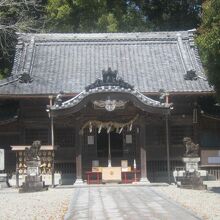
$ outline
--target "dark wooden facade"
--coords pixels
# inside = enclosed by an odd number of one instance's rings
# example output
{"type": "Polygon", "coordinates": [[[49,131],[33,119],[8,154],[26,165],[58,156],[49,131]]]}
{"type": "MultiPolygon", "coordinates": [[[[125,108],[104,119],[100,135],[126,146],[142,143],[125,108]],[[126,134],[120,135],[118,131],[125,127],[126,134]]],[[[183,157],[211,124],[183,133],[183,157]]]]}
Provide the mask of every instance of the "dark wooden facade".
{"type": "MultiPolygon", "coordinates": [[[[85,122],[95,119],[110,120],[130,120],[134,115],[139,114],[139,118],[134,124],[132,131],[123,130],[121,135],[123,144],[121,155],[112,156],[112,166],[119,166],[122,159],[127,159],[130,166],[133,166],[134,157],[137,161],[137,167],[144,169],[141,165],[141,160],[146,160],[147,177],[151,181],[155,181],[164,180],[167,176],[167,157],[166,134],[166,121],[164,115],[148,113],[140,110],[131,103],[127,104],[126,109],[118,110],[112,113],[107,113],[102,110],[93,110],[91,103],[78,112],[72,115],[56,117],[54,121],[54,144],[59,146],[55,154],[55,172],[70,173],[74,178],[77,174],[76,163],[79,158],[82,162],[82,177],[85,179],[84,172],[91,169],[92,160],[98,159],[101,166],[107,166],[107,156],[98,155],[97,144],[98,133],[96,129],[93,129],[91,134],[86,128],[83,135],[79,135],[79,130],[85,122]],[[94,136],[94,145],[88,145],[87,135],[94,136]],[[146,159],[141,157],[141,147],[145,142],[146,159]],[[132,144],[126,144],[126,134],[132,134],[132,144]],[[79,149],[81,153],[80,158],[77,157],[79,149]]],[[[15,156],[10,150],[10,145],[30,145],[33,140],[40,139],[44,145],[51,144],[51,134],[50,119],[46,111],[47,105],[51,102],[48,97],[34,97],[30,98],[19,98],[10,100],[16,104],[19,103],[19,111],[17,120],[10,122],[1,124],[0,131],[0,138],[1,146],[6,149],[6,170],[9,172],[15,172],[15,156]]],[[[178,167],[182,166],[181,158],[185,150],[182,141],[183,137],[188,136],[193,137],[193,140],[201,145],[201,149],[220,149],[220,145],[206,146],[208,140],[204,140],[204,134],[211,131],[217,133],[220,131],[220,127],[218,121],[204,117],[198,110],[197,120],[193,121],[194,104],[198,97],[179,95],[169,97],[169,101],[173,103],[174,108],[168,117],[169,137],[169,147],[170,169],[171,171],[178,167]]],[[[2,100],[2,105],[6,102],[2,100]]]]}

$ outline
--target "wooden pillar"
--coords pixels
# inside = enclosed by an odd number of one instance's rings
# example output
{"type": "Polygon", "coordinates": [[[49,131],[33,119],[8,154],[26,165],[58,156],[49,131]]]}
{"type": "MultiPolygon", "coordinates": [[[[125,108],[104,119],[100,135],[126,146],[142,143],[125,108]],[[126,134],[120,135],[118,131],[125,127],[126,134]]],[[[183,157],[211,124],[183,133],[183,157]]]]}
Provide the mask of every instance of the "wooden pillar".
{"type": "MultiPolygon", "coordinates": [[[[54,148],[55,144],[54,139],[54,118],[52,114],[50,113],[49,112],[50,122],[50,126],[51,140],[51,144],[53,149],[52,158],[51,176],[52,181],[51,183],[53,188],[55,186],[54,173],[55,173],[54,166],[54,158],[55,160],[54,153],[54,148]]],[[[51,108],[53,104],[53,96],[49,96],[49,104],[51,108]]]]}
{"type": "MultiPolygon", "coordinates": [[[[20,132],[19,141],[20,145],[24,145],[28,144],[26,142],[26,136],[25,127],[23,114],[21,113],[20,119],[19,122],[19,128],[20,132]]],[[[19,151],[16,151],[16,186],[18,189],[20,184],[19,179],[19,151]]],[[[24,157],[23,153],[25,152],[22,152],[22,157],[24,157]]],[[[19,104],[21,109],[21,102],[19,104]]]]}
{"type": "Polygon", "coordinates": [[[76,146],[75,144],[76,158],[76,180],[74,184],[75,185],[79,185],[83,184],[82,175],[82,141],[83,135],[81,134],[79,134],[80,128],[80,126],[76,126],[75,133],[75,140],[76,146]]]}
{"type": "MultiPolygon", "coordinates": [[[[51,144],[54,150],[54,119],[52,115],[51,117],[51,144]]],[[[54,155],[54,151],[53,151],[52,166],[51,170],[52,180],[52,187],[56,186],[55,185],[54,176],[54,171],[55,173],[54,168],[54,158],[55,160],[54,155]]]]}
{"type": "Polygon", "coordinates": [[[18,160],[19,156],[19,152],[16,152],[16,187],[19,188],[19,158],[18,160]]]}
{"type": "MultiPolygon", "coordinates": [[[[76,149],[76,178],[78,179],[82,179],[82,156],[81,151],[80,140],[77,144],[76,149]]],[[[80,138],[81,137],[77,138],[80,139],[80,138]]]]}
{"type": "Polygon", "coordinates": [[[140,182],[143,183],[149,183],[149,180],[147,178],[147,165],[146,148],[146,127],[144,119],[139,123],[141,123],[140,128],[140,154],[141,170],[141,177],[140,182]]]}
{"type": "Polygon", "coordinates": [[[198,131],[199,125],[198,127],[199,123],[198,125],[199,122],[197,105],[196,103],[194,104],[195,106],[193,109],[193,116],[192,114],[193,122],[192,120],[193,128],[193,141],[196,143],[198,143],[199,139],[198,141],[199,137],[198,139],[199,134],[198,136],[198,131]]]}
{"type": "Polygon", "coordinates": [[[171,183],[170,176],[170,172],[171,174],[170,169],[170,150],[169,135],[169,119],[167,113],[165,116],[166,132],[166,143],[167,159],[167,169],[168,181],[169,185],[171,183]]]}

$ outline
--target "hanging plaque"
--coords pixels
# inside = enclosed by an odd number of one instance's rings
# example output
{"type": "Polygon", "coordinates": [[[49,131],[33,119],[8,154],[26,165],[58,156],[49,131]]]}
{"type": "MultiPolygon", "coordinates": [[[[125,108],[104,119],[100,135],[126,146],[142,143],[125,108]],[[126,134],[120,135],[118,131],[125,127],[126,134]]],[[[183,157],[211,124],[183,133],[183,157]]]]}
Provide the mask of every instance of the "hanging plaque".
{"type": "Polygon", "coordinates": [[[122,173],[124,171],[128,171],[128,161],[126,160],[121,160],[121,167],[122,173]]]}
{"type": "Polygon", "coordinates": [[[92,167],[99,167],[99,160],[92,160],[92,167]]]}
{"type": "Polygon", "coordinates": [[[88,145],[94,145],[94,136],[88,136],[88,145]]]}
{"type": "Polygon", "coordinates": [[[132,136],[133,135],[130,134],[126,135],[126,144],[132,144],[132,136]]]}
{"type": "Polygon", "coordinates": [[[4,149],[0,149],[0,170],[4,170],[5,168],[5,154],[4,149]]]}

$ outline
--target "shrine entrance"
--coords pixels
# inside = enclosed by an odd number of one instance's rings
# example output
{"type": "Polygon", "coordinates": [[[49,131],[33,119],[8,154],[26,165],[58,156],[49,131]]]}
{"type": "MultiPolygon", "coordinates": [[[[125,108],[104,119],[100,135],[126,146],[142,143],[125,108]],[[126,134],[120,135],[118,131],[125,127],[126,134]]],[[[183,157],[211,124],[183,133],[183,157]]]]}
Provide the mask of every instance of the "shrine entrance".
{"type": "Polygon", "coordinates": [[[123,156],[123,135],[121,132],[120,134],[115,131],[111,131],[110,133],[107,133],[107,129],[103,129],[99,134],[97,130],[97,157],[100,158],[108,158],[108,157],[110,153],[111,159],[114,157],[119,158],[123,156]]]}
{"type": "Polygon", "coordinates": [[[167,166],[169,172],[169,150],[168,127],[168,115],[170,111],[170,104],[167,102],[157,101],[146,96],[137,90],[131,85],[117,77],[117,71],[108,70],[103,72],[103,80],[99,79],[85,88],[86,89],[76,96],[66,101],[63,100],[61,93],[57,96],[55,103],[48,108],[49,114],[51,117],[51,130],[52,140],[54,140],[54,122],[57,118],[66,119],[67,123],[71,122],[75,129],[75,144],[76,180],[75,184],[82,184],[86,177],[89,184],[89,175],[96,175],[97,184],[112,178],[109,175],[117,174],[114,179],[118,182],[125,180],[126,184],[126,173],[134,174],[134,180],[136,181],[137,169],[140,173],[140,181],[144,183],[149,182],[147,178],[146,125],[146,118],[155,115],[160,115],[166,123],[167,166]],[[124,166],[126,168],[123,173],[124,166]]]}
{"type": "MultiPolygon", "coordinates": [[[[127,161],[127,167],[130,171],[133,166],[135,161],[137,157],[139,166],[139,155],[140,154],[136,155],[137,143],[136,144],[137,128],[138,116],[133,117],[131,114],[125,117],[122,111],[116,110],[113,118],[112,113],[104,115],[100,120],[93,120],[90,114],[90,119],[86,119],[82,124],[81,132],[83,132],[82,139],[83,139],[82,150],[82,170],[83,178],[86,179],[90,171],[101,171],[105,167],[122,167],[122,161],[127,161]]],[[[133,109],[133,111],[140,111],[129,103],[126,109],[133,109]]],[[[91,112],[96,115],[97,118],[101,116],[95,111],[91,109],[91,112]]]]}

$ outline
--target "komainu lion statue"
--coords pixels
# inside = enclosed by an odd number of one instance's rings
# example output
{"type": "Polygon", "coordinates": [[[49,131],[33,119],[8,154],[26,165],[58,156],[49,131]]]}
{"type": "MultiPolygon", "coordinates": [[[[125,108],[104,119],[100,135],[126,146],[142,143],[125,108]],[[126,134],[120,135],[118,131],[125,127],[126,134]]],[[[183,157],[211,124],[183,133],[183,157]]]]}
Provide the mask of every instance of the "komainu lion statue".
{"type": "Polygon", "coordinates": [[[41,145],[41,141],[37,140],[35,142],[34,140],[30,148],[26,147],[25,150],[26,160],[37,160],[39,159],[39,155],[38,154],[40,150],[41,145]]]}
{"type": "Polygon", "coordinates": [[[189,157],[199,157],[199,145],[192,142],[192,139],[189,137],[184,137],[183,140],[184,146],[185,144],[186,151],[184,155],[184,156],[189,157]]]}

